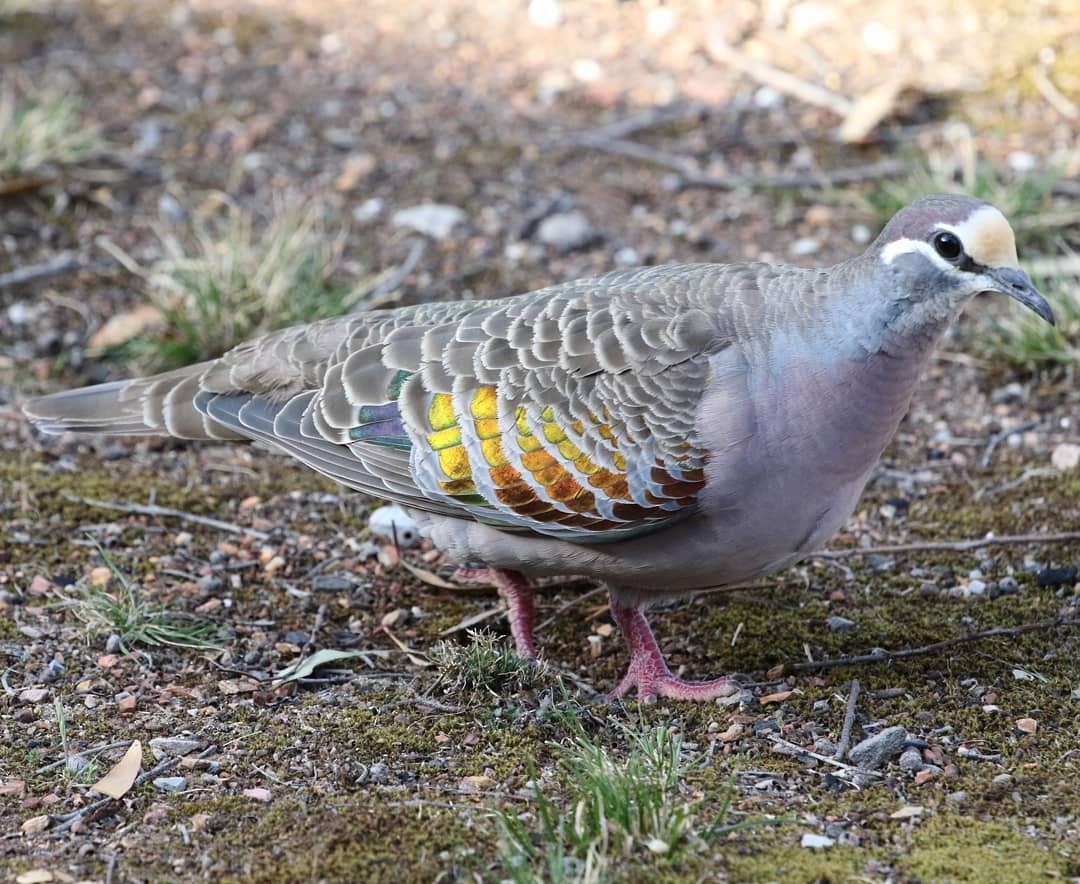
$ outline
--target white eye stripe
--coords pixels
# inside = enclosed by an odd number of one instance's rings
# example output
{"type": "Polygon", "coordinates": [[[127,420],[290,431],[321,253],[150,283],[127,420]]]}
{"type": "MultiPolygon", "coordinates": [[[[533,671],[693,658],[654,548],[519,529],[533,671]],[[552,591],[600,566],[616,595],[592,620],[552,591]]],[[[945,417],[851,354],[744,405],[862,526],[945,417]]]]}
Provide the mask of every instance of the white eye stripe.
{"type": "Polygon", "coordinates": [[[944,271],[956,271],[957,268],[937,253],[935,249],[928,243],[921,240],[902,238],[888,243],[881,251],[881,261],[886,264],[892,264],[894,260],[902,254],[921,253],[931,261],[935,266],[944,271]]]}

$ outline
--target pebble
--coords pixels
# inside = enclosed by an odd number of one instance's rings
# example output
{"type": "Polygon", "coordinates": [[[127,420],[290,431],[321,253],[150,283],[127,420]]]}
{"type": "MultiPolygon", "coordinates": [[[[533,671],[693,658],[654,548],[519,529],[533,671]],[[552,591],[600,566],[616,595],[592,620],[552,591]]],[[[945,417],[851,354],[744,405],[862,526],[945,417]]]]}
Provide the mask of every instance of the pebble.
{"type": "Polygon", "coordinates": [[[389,766],[382,762],[375,762],[368,767],[368,781],[374,784],[384,784],[390,781],[391,777],[391,772],[389,766]]]}
{"type": "Polygon", "coordinates": [[[907,748],[901,754],[899,760],[899,767],[903,770],[911,772],[917,772],[923,769],[925,765],[920,751],[916,748],[907,748]]]}
{"type": "Polygon", "coordinates": [[[1037,585],[1040,587],[1054,587],[1062,585],[1070,585],[1077,581],[1078,571],[1077,566],[1066,566],[1057,568],[1047,567],[1039,571],[1037,575],[1037,585]]]}
{"type": "Polygon", "coordinates": [[[399,546],[403,548],[410,548],[418,544],[420,540],[420,533],[417,521],[398,505],[388,505],[377,508],[370,514],[368,526],[371,533],[391,539],[395,538],[399,546]]]}
{"type": "Polygon", "coordinates": [[[167,757],[185,756],[203,747],[203,742],[192,738],[170,737],[156,737],[149,741],[150,750],[156,759],[161,760],[167,757]]]}
{"type": "Polygon", "coordinates": [[[384,201],[379,198],[370,198],[352,209],[352,220],[362,224],[370,222],[376,219],[382,212],[385,206],[384,201]]]}
{"type": "Polygon", "coordinates": [[[1020,591],[1020,587],[1017,581],[1012,576],[1007,576],[998,581],[998,589],[1001,594],[1018,594],[1020,591]]]}
{"type": "Polygon", "coordinates": [[[598,233],[583,213],[578,210],[550,215],[538,225],[536,236],[538,240],[562,253],[570,252],[584,247],[599,239],[598,233]]]}
{"type": "Polygon", "coordinates": [[[347,592],[353,589],[356,585],[355,581],[348,576],[335,574],[321,574],[312,579],[311,584],[312,591],[331,592],[347,592]]]}
{"type": "Polygon", "coordinates": [[[219,591],[223,588],[224,584],[221,578],[213,574],[201,576],[197,582],[197,588],[200,594],[207,595],[211,595],[219,591]]]}
{"type": "Polygon", "coordinates": [[[186,788],[187,782],[185,777],[177,776],[175,777],[158,777],[153,780],[153,784],[158,788],[164,791],[171,792],[183,792],[186,788]]]}
{"type": "Polygon", "coordinates": [[[976,579],[969,581],[967,586],[968,594],[976,596],[981,596],[987,593],[987,584],[981,580],[976,579]]]}
{"type": "Polygon", "coordinates": [[[829,629],[834,632],[845,633],[852,632],[858,629],[859,625],[856,622],[841,616],[834,615],[827,618],[826,623],[829,629]]]}
{"type": "Polygon", "coordinates": [[[1054,448],[1051,457],[1051,462],[1054,467],[1063,472],[1075,469],[1080,465],[1080,445],[1069,443],[1061,443],[1054,448]]]}
{"type": "Polygon", "coordinates": [[[467,215],[462,209],[450,205],[429,203],[402,209],[394,213],[392,220],[393,226],[409,229],[426,235],[436,240],[443,240],[449,237],[455,228],[467,219],[467,215]]]}
{"type": "Polygon", "coordinates": [[[820,849],[828,848],[834,846],[836,842],[835,839],[822,835],[814,833],[803,833],[800,844],[803,848],[820,849]]]}
{"type": "Polygon", "coordinates": [[[24,703],[34,704],[39,703],[45,700],[51,695],[47,688],[33,688],[22,691],[19,695],[19,700],[24,703]]]}
{"type": "Polygon", "coordinates": [[[820,250],[821,244],[819,240],[813,237],[801,237],[793,242],[790,248],[790,253],[796,257],[806,256],[814,254],[820,250]]]}
{"type": "Polygon", "coordinates": [[[909,737],[906,730],[903,726],[894,726],[885,729],[853,746],[848,754],[850,759],[858,766],[869,770],[875,770],[899,753],[909,737]]]}

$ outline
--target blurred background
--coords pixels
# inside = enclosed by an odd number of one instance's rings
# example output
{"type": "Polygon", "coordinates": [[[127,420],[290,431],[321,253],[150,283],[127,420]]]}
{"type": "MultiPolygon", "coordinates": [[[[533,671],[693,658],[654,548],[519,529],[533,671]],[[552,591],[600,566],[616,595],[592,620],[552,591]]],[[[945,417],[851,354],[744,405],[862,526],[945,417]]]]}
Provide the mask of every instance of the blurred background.
{"type": "Polygon", "coordinates": [[[960,189],[995,202],[1017,225],[1023,259],[1058,302],[1063,327],[1054,333],[1003,305],[987,306],[975,355],[1028,367],[1075,362],[1080,322],[1074,286],[1080,240],[1080,10],[1075,2],[984,0],[689,2],[570,0],[222,2],[191,3],[0,0],[0,401],[11,401],[13,385],[31,389],[171,366],[216,354],[253,333],[354,309],[427,299],[505,295],[620,266],[662,262],[768,260],[820,266],[860,251],[896,207],[925,192],[960,189]]]}

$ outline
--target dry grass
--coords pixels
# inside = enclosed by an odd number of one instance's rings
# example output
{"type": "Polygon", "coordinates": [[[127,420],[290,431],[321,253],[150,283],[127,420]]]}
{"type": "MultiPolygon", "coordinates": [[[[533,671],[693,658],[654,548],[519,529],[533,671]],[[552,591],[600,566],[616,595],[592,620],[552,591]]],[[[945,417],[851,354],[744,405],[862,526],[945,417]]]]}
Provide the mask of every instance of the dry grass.
{"type": "Polygon", "coordinates": [[[83,121],[83,102],[70,92],[54,85],[17,89],[13,80],[8,79],[0,83],[0,181],[40,176],[85,162],[101,152],[105,144],[97,128],[83,121]]]}

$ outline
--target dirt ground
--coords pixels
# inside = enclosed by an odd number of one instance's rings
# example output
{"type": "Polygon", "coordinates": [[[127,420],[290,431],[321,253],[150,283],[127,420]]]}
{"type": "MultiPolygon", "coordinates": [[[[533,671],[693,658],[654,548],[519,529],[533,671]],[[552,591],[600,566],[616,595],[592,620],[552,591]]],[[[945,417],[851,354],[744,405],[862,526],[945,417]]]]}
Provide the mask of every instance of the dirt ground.
{"type": "MultiPolygon", "coordinates": [[[[49,80],[77,94],[107,145],[93,160],[0,192],[0,276],[70,255],[77,269],[0,287],[0,878],[22,881],[526,881],[501,850],[496,812],[535,821],[535,781],[570,816],[557,762],[574,725],[618,759],[627,749],[624,729],[671,725],[685,741],[679,796],[706,822],[719,815],[774,823],[699,840],[675,859],[640,845],[610,852],[611,881],[1080,881],[1080,582],[1080,539],[949,548],[951,542],[1001,535],[1058,534],[1080,530],[1080,469],[1052,467],[1054,452],[1080,441],[1080,388],[1075,364],[1036,368],[998,359],[989,340],[1013,304],[977,301],[947,340],[836,550],[936,541],[938,548],[813,558],[753,590],[701,598],[654,614],[660,644],[690,678],[736,671],[746,687],[734,705],[608,703],[627,658],[600,595],[581,585],[546,587],[540,597],[542,676],[528,688],[449,691],[430,655],[439,641],[470,642],[465,625],[508,633],[493,593],[436,586],[398,564],[398,552],[368,532],[369,501],[284,460],[245,446],[40,437],[23,421],[18,403],[31,394],[126,375],[132,366],[87,350],[106,320],[146,302],[146,281],[113,260],[120,252],[145,265],[161,252],[160,229],[224,194],[260,213],[293,196],[312,198],[345,235],[343,274],[390,276],[380,303],[510,294],[628,264],[761,259],[822,266],[858,251],[900,193],[915,195],[923,168],[992,177],[1001,194],[1017,193],[1020,174],[1054,170],[1022,232],[1023,257],[1057,258],[1080,246],[1080,28],[1076,4],[989,2],[702,3],[319,0],[309,3],[0,3],[0,86],[20,91],[49,80]],[[218,651],[119,647],[64,605],[102,575],[104,552],[150,601],[210,621],[218,651]],[[95,758],[101,775],[133,740],[141,741],[150,778],[101,806],[67,755],[118,742],[95,758]],[[853,743],[900,725],[907,747],[866,776],[831,760],[856,678],[853,743]],[[393,220],[398,210],[431,202],[461,210],[453,230],[426,240],[393,220]],[[270,679],[303,655],[324,648],[367,652],[296,683],[270,679]],[[577,241],[542,232],[546,218],[576,215],[577,241]],[[101,509],[93,501],[173,508],[180,517],[101,509]],[[819,667],[879,649],[913,652],[903,658],[819,667]],[[869,118],[882,120],[854,144],[837,133],[869,118]]],[[[448,576],[450,565],[424,545],[399,553],[413,567],[448,576]]]]}

